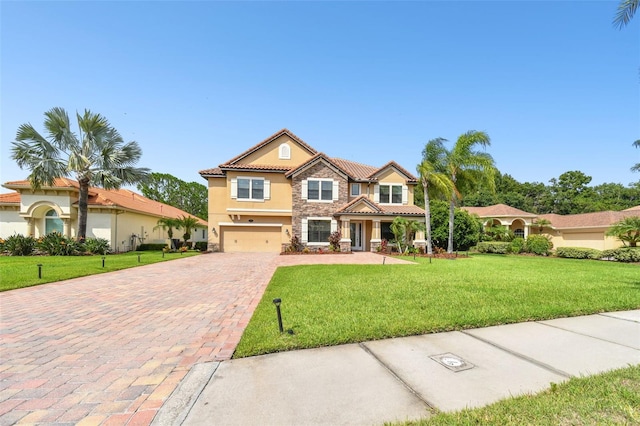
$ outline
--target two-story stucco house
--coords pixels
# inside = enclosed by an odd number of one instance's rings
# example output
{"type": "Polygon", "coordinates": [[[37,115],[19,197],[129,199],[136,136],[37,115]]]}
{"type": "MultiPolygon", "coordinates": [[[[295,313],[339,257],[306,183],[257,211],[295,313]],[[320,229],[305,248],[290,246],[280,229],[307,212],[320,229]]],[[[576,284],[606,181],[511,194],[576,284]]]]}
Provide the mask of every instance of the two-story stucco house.
{"type": "MultiPolygon", "coordinates": [[[[209,209],[209,248],[214,251],[236,252],[241,251],[281,252],[289,245],[293,236],[298,237],[302,244],[313,249],[327,247],[329,235],[338,229],[341,233],[341,251],[375,251],[383,239],[394,239],[389,226],[397,215],[424,222],[424,210],[414,205],[414,190],[418,182],[414,176],[392,160],[380,168],[328,156],[317,151],[287,129],[283,129],[218,167],[200,171],[201,176],[208,181],[209,209]]],[[[415,246],[424,245],[424,234],[419,231],[414,240],[415,246]]]]}

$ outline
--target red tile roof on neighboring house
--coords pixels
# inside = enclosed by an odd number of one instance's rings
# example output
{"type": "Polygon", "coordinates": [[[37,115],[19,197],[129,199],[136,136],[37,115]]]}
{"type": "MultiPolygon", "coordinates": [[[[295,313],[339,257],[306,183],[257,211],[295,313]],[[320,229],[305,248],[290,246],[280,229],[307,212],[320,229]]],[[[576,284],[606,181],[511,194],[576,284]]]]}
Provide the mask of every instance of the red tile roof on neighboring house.
{"type": "Polygon", "coordinates": [[[480,207],[471,207],[465,206],[461,208],[472,214],[475,214],[482,218],[491,217],[536,217],[537,215],[520,210],[509,206],[504,204],[497,204],[492,206],[480,207]]]}
{"type": "Polygon", "coordinates": [[[20,194],[16,192],[11,192],[13,193],[8,193],[0,194],[0,204],[19,204],[20,202],[20,194]]]}
{"type": "MultiPolygon", "coordinates": [[[[207,226],[207,222],[175,207],[152,200],[127,189],[110,190],[94,187],[90,187],[88,201],[89,206],[119,207],[125,209],[154,216],[176,218],[183,216],[196,218],[201,226],[207,226]]],[[[54,186],[45,188],[55,188],[59,189],[66,188],[76,191],[79,187],[78,182],[65,178],[55,180],[54,186]]],[[[9,188],[24,189],[31,188],[28,180],[21,181],[7,182],[4,186],[9,188]]],[[[20,193],[16,192],[17,198],[20,199],[20,193]]]]}
{"type": "Polygon", "coordinates": [[[247,156],[281,136],[286,134],[293,140],[295,141],[306,150],[314,156],[317,152],[317,151],[297,136],[290,131],[288,129],[284,128],[242,153],[228,161],[224,164],[232,164],[236,163],[247,156]]]}
{"type": "Polygon", "coordinates": [[[633,208],[622,211],[608,211],[578,214],[563,215],[553,214],[547,214],[537,215],[541,219],[545,219],[551,222],[551,227],[555,229],[583,228],[602,227],[608,227],[617,222],[627,217],[640,216],[640,209],[633,208]]]}

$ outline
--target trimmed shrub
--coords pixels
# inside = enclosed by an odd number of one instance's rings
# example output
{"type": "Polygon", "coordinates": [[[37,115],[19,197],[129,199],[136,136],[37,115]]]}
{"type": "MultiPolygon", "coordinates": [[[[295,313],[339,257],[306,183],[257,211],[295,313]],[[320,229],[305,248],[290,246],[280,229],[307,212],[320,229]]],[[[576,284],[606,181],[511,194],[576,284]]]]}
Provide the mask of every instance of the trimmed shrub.
{"type": "Polygon", "coordinates": [[[332,251],[339,252],[340,248],[341,232],[337,230],[333,232],[332,232],[329,237],[330,250],[332,251]]]}
{"type": "Polygon", "coordinates": [[[502,254],[506,254],[508,251],[511,243],[507,242],[490,241],[488,242],[480,242],[476,245],[478,252],[483,253],[502,254]]]}
{"type": "Polygon", "coordinates": [[[208,247],[208,243],[205,241],[199,241],[195,243],[194,248],[202,252],[203,251],[207,251],[208,247]]]}
{"type": "Polygon", "coordinates": [[[605,250],[601,253],[602,258],[611,259],[622,262],[640,262],[640,247],[622,247],[620,248],[605,250]]]}
{"type": "Polygon", "coordinates": [[[32,255],[36,247],[36,241],[33,237],[29,236],[26,237],[20,234],[15,234],[5,239],[3,245],[3,251],[7,252],[10,256],[27,256],[32,255]]]}
{"type": "Polygon", "coordinates": [[[86,238],[84,245],[86,251],[92,254],[96,254],[103,255],[107,254],[111,251],[110,246],[108,240],[101,238],[86,238]]]}
{"type": "Polygon", "coordinates": [[[164,250],[162,249],[166,247],[166,244],[162,243],[144,243],[146,244],[141,244],[137,247],[137,251],[159,251],[164,250]]]}
{"type": "Polygon", "coordinates": [[[579,259],[599,259],[602,257],[602,253],[600,250],[588,248],[578,247],[558,247],[555,253],[557,257],[579,259]]]}
{"type": "Polygon", "coordinates": [[[517,254],[524,252],[525,248],[525,242],[524,238],[520,237],[515,237],[510,243],[508,248],[508,252],[510,253],[517,254]]]}
{"type": "Polygon", "coordinates": [[[549,255],[553,245],[547,236],[541,235],[531,235],[527,237],[525,247],[525,251],[533,254],[545,256],[549,255]]]}

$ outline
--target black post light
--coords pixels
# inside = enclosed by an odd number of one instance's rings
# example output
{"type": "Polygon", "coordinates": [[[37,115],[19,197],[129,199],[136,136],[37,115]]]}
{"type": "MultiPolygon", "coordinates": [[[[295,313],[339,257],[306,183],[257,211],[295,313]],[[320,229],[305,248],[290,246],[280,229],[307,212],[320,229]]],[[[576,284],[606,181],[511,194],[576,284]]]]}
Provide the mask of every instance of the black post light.
{"type": "Polygon", "coordinates": [[[138,263],[140,263],[140,254],[138,254],[137,258],[138,256],[138,263]]]}
{"type": "Polygon", "coordinates": [[[384,265],[386,260],[386,256],[383,256],[383,265],[384,265]]]}
{"type": "Polygon", "coordinates": [[[272,300],[275,306],[276,306],[277,316],[280,334],[284,332],[283,327],[281,312],[280,306],[282,302],[280,298],[276,298],[272,300]]]}
{"type": "Polygon", "coordinates": [[[42,266],[44,265],[40,264],[37,264],[38,268],[38,278],[41,279],[42,277],[42,266]]]}
{"type": "Polygon", "coordinates": [[[102,256],[102,268],[106,267],[105,266],[105,256],[102,256]]]}

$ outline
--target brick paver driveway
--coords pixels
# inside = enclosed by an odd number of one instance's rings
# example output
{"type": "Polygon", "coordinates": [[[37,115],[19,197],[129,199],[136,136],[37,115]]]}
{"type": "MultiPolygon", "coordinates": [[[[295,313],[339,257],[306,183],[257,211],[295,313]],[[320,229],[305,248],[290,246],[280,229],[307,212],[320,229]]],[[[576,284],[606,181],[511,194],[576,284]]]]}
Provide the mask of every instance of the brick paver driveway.
{"type": "MultiPolygon", "coordinates": [[[[223,360],[230,358],[276,267],[304,263],[380,263],[383,257],[373,254],[302,256],[282,256],[260,253],[242,254],[219,253],[192,257],[120,271],[0,293],[0,425],[19,424],[148,425],[163,403],[195,363],[223,360]]],[[[386,263],[402,262],[390,257],[386,263]]]]}

